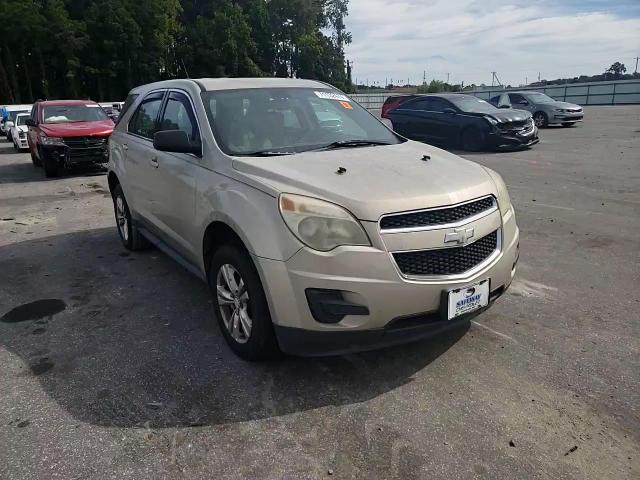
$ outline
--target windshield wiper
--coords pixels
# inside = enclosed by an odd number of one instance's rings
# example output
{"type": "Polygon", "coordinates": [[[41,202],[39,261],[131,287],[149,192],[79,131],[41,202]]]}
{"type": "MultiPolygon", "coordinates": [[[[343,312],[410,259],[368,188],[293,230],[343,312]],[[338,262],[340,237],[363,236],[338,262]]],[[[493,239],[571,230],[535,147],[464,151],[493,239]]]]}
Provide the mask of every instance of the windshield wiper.
{"type": "Polygon", "coordinates": [[[297,152],[291,151],[282,151],[266,149],[265,150],[261,150],[253,152],[237,154],[239,156],[251,156],[260,157],[279,156],[292,155],[297,152]]]}
{"type": "Polygon", "coordinates": [[[336,141],[313,150],[315,151],[335,149],[340,148],[348,148],[366,146],[372,146],[391,145],[391,143],[382,141],[372,140],[355,140],[348,140],[336,141]]]}

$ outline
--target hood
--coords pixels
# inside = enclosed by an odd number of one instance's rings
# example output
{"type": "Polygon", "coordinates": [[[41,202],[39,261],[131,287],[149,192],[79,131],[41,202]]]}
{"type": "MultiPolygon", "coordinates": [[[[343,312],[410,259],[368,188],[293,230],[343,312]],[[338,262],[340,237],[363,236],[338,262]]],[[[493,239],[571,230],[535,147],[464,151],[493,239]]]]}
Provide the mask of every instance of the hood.
{"type": "Polygon", "coordinates": [[[90,136],[94,135],[99,136],[106,136],[111,134],[114,128],[114,123],[110,120],[101,120],[103,121],[81,122],[53,123],[43,124],[45,123],[39,125],[40,130],[48,136],[61,137],[90,136]]]}
{"type": "Polygon", "coordinates": [[[547,104],[553,106],[554,108],[573,109],[581,109],[583,108],[579,105],[567,102],[560,101],[556,101],[552,103],[547,104]]]}
{"type": "Polygon", "coordinates": [[[489,116],[501,123],[507,123],[526,120],[532,117],[531,113],[527,111],[515,109],[500,109],[499,111],[493,112],[489,114],[483,114],[483,116],[489,116]]]}
{"type": "Polygon", "coordinates": [[[491,178],[482,166],[437,148],[416,142],[409,141],[399,145],[339,149],[319,152],[306,152],[289,156],[267,157],[234,157],[233,168],[281,193],[295,193],[323,199],[340,205],[348,209],[360,220],[377,221],[382,214],[454,204],[495,192],[495,186],[491,178]],[[335,172],[342,166],[347,171],[341,175],[335,172]],[[425,155],[431,156],[429,160],[422,160],[425,155]]]}

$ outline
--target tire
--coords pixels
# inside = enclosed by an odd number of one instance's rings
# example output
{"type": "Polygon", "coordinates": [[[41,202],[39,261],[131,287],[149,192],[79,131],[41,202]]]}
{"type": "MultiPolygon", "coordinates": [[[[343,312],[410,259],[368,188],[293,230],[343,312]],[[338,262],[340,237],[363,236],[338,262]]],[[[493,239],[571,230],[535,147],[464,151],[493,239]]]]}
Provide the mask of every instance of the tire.
{"type": "Polygon", "coordinates": [[[225,244],[214,253],[210,265],[208,277],[216,318],[223,335],[230,348],[240,357],[249,361],[263,360],[277,357],[280,353],[262,284],[256,269],[248,253],[242,248],[234,244],[225,244]]]}
{"type": "Polygon", "coordinates": [[[574,123],[576,122],[564,122],[566,123],[562,123],[562,127],[571,127],[576,124],[574,123]]]}
{"type": "Polygon", "coordinates": [[[131,214],[122,189],[118,183],[113,192],[114,211],[118,233],[124,247],[129,250],[134,251],[139,251],[149,248],[151,244],[139,231],[137,227],[133,224],[131,214]]]}
{"type": "Polygon", "coordinates": [[[41,167],[42,165],[42,164],[39,158],[34,154],[33,150],[30,149],[30,153],[32,162],[34,167],[41,167]]]}
{"type": "Polygon", "coordinates": [[[535,125],[539,128],[545,128],[548,126],[549,120],[547,114],[541,111],[539,111],[534,113],[533,118],[535,125]]]}
{"type": "Polygon", "coordinates": [[[479,129],[474,127],[470,127],[465,129],[462,133],[461,140],[461,146],[463,150],[468,151],[476,152],[481,150],[486,147],[486,139],[484,133],[479,129]]]}
{"type": "Polygon", "coordinates": [[[59,166],[57,162],[43,153],[42,149],[39,149],[39,156],[44,167],[45,173],[46,178],[53,178],[58,177],[59,173],[59,166]]]}

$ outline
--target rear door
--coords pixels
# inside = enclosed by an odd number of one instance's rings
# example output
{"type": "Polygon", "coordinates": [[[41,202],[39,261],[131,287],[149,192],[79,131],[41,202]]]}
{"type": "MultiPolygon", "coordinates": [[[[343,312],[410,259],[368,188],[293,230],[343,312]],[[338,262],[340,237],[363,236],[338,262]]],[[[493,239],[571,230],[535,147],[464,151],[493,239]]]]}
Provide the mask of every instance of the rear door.
{"type": "Polygon", "coordinates": [[[421,141],[430,139],[430,127],[429,123],[430,119],[427,113],[428,101],[427,97],[419,97],[404,103],[390,112],[390,116],[392,120],[395,131],[409,138],[421,141]]]}
{"type": "MultiPolygon", "coordinates": [[[[201,160],[198,156],[191,154],[164,152],[153,149],[151,169],[146,179],[151,188],[149,206],[152,217],[163,234],[163,239],[173,248],[196,265],[199,259],[196,254],[195,213],[196,184],[201,160]]],[[[183,130],[192,142],[201,142],[201,137],[198,122],[194,110],[192,100],[186,92],[171,89],[167,97],[160,120],[158,130],[183,130]]]]}
{"type": "Polygon", "coordinates": [[[126,198],[132,214],[136,220],[140,220],[157,233],[154,227],[159,224],[153,217],[150,205],[153,193],[149,177],[154,171],[153,158],[157,155],[153,145],[153,137],[158,128],[158,121],[166,91],[162,90],[149,93],[142,101],[129,121],[127,134],[122,146],[124,150],[126,181],[124,185],[126,198]]]}

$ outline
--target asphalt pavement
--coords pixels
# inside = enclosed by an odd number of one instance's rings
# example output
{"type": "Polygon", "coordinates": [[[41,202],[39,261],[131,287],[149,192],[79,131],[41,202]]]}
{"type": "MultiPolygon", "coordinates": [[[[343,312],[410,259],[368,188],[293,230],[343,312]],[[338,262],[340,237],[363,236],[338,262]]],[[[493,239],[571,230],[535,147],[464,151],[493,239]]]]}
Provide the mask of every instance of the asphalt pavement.
{"type": "Polygon", "coordinates": [[[374,352],[322,359],[287,358],[267,363],[246,363],[231,353],[214,323],[208,288],[159,251],[125,252],[118,239],[105,174],[84,169],[53,180],[32,165],[28,154],[15,152],[7,142],[0,143],[0,479],[9,479],[493,479],[640,479],[640,106],[586,107],[586,122],[571,128],[552,128],[541,131],[542,143],[522,152],[461,154],[501,173],[509,187],[521,231],[521,259],[514,284],[495,306],[464,328],[427,341],[374,352]]]}

